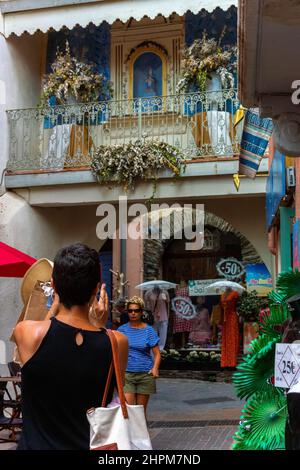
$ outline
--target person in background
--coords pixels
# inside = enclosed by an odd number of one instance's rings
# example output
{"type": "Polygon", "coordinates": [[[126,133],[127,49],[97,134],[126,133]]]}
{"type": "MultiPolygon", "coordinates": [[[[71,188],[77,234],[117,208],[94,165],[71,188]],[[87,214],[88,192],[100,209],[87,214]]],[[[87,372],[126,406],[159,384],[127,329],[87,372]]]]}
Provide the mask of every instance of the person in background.
{"type": "MultiPolygon", "coordinates": [[[[56,294],[52,308],[52,317],[42,321],[22,321],[15,326],[14,335],[22,366],[22,408],[23,426],[18,449],[23,450],[88,450],[90,433],[89,425],[86,415],[87,410],[92,407],[101,406],[102,399],[112,358],[111,344],[104,328],[94,326],[89,319],[90,308],[93,303],[99,324],[105,325],[108,317],[108,300],[105,285],[100,286],[100,266],[98,252],[84,245],[79,243],[60,249],[56,256],[54,262],[52,285],[56,294]],[[96,301],[96,296],[101,286],[100,299],[96,301]]],[[[121,371],[124,376],[128,355],[128,339],[116,330],[115,334],[118,344],[121,371]]],[[[112,383],[107,402],[111,401],[114,383],[112,383]]]]}
{"type": "Polygon", "coordinates": [[[161,360],[160,350],[158,345],[159,339],[154,329],[150,326],[142,321],[144,303],[141,298],[134,296],[127,301],[127,310],[130,321],[117,330],[127,336],[129,345],[128,365],[126,369],[124,390],[127,402],[132,405],[139,404],[144,406],[145,412],[145,416],[148,402],[151,394],[156,393],[156,379],[159,375],[159,368],[161,360]],[[152,357],[151,352],[153,353],[154,361],[152,357]]]}

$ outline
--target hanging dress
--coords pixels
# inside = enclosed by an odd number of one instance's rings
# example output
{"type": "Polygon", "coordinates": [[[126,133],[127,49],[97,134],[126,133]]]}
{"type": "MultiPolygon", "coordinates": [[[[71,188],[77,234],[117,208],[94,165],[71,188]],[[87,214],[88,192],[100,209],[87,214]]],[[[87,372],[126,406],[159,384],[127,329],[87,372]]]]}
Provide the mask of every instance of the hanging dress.
{"type": "Polygon", "coordinates": [[[236,367],[239,349],[239,329],[238,316],[236,310],[236,305],[238,297],[238,292],[233,291],[228,294],[224,292],[221,297],[221,305],[223,309],[224,317],[223,316],[222,335],[221,360],[221,367],[236,367]]]}

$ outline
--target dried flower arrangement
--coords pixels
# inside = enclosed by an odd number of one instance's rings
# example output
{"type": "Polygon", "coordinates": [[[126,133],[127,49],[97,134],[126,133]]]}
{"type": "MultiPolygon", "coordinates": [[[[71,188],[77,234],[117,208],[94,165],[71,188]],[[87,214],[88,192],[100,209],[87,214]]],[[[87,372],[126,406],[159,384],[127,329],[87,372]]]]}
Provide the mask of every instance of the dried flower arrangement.
{"type": "Polygon", "coordinates": [[[43,91],[41,101],[42,106],[48,105],[48,101],[51,96],[54,96],[57,104],[65,104],[71,96],[73,98],[80,103],[94,102],[103,96],[107,98],[112,96],[112,85],[102,73],[95,73],[94,68],[91,64],[87,64],[79,61],[71,55],[70,47],[67,41],[64,53],[57,49],[56,58],[51,67],[53,71],[44,77],[43,91]]]}
{"type": "Polygon", "coordinates": [[[214,38],[208,39],[205,31],[200,39],[195,40],[191,46],[184,48],[182,60],[182,78],[178,83],[176,89],[177,93],[188,91],[189,87],[195,84],[199,86],[200,91],[205,91],[207,81],[213,72],[217,73],[220,77],[223,88],[232,88],[234,84],[234,78],[233,73],[236,68],[236,56],[237,50],[236,46],[220,46],[225,33],[225,28],[218,41],[214,38]]]}
{"type": "Polygon", "coordinates": [[[154,182],[154,188],[152,197],[154,197],[158,170],[165,168],[170,169],[175,176],[179,176],[181,170],[184,166],[184,157],[179,149],[164,142],[154,140],[144,141],[137,140],[123,145],[100,146],[96,149],[91,166],[92,172],[97,178],[99,182],[121,184],[125,190],[134,190],[136,180],[147,180],[152,179],[154,182]]]}

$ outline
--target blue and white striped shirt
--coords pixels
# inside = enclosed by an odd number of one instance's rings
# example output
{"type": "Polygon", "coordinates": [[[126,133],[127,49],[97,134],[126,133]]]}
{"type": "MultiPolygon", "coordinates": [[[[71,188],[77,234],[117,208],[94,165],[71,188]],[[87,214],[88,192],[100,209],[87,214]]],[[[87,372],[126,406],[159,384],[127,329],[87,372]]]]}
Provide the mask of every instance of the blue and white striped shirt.
{"type": "Polygon", "coordinates": [[[155,331],[152,327],[148,325],[144,328],[132,328],[128,322],[117,329],[125,335],[126,335],[128,339],[129,347],[128,362],[126,372],[148,372],[152,369],[153,365],[153,359],[151,355],[151,349],[158,344],[159,338],[155,331]]]}

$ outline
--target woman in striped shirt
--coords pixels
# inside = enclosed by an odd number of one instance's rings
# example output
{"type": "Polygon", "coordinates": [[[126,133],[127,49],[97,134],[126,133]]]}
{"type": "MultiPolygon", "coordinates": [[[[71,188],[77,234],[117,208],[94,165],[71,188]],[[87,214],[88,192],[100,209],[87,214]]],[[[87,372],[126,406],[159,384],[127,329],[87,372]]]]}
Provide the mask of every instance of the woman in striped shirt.
{"type": "Polygon", "coordinates": [[[118,330],[128,337],[129,351],[127,367],[125,377],[125,384],[124,391],[128,404],[134,405],[138,404],[143,405],[146,413],[146,408],[151,394],[156,393],[156,385],[155,380],[159,375],[158,371],[161,360],[160,350],[158,345],[159,339],[154,329],[142,320],[144,306],[144,302],[140,297],[134,296],[126,302],[126,306],[129,318],[129,322],[121,326],[118,330]],[[154,353],[152,358],[151,351],[154,353]]]}

